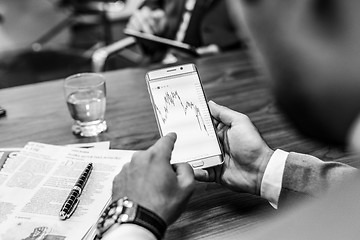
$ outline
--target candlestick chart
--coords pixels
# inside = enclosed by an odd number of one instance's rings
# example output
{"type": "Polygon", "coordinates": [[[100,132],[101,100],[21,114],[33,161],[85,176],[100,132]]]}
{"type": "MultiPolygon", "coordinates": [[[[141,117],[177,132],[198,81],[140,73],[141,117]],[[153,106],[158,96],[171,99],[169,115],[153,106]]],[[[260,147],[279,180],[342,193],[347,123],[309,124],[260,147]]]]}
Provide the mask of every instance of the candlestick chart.
{"type": "Polygon", "coordinates": [[[163,98],[164,102],[163,108],[159,107],[155,104],[157,113],[158,111],[158,116],[160,116],[161,121],[165,124],[168,119],[168,115],[171,114],[171,111],[176,108],[181,108],[184,115],[186,116],[190,114],[189,112],[191,111],[193,112],[198,124],[199,128],[199,130],[204,131],[209,135],[204,119],[202,115],[198,106],[192,102],[190,101],[183,101],[179,94],[178,95],[178,91],[174,90],[176,91],[165,92],[165,94],[163,98]]]}
{"type": "Polygon", "coordinates": [[[195,73],[194,74],[152,82],[150,85],[154,110],[161,134],[165,135],[173,131],[178,135],[172,152],[171,163],[190,161],[204,158],[221,154],[216,135],[200,81],[195,73]]]}

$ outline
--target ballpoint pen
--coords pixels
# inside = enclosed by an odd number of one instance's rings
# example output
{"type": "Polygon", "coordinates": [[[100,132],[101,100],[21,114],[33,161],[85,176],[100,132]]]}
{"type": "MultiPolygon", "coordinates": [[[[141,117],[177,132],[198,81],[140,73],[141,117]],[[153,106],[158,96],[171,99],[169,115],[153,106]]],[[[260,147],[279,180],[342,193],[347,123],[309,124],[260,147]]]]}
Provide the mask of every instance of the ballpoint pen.
{"type": "Polygon", "coordinates": [[[62,207],[60,211],[59,216],[61,220],[65,220],[69,218],[74,212],[79,203],[79,198],[87,182],[93,167],[92,163],[89,163],[82,173],[81,174],[74,186],[70,192],[62,207]]]}

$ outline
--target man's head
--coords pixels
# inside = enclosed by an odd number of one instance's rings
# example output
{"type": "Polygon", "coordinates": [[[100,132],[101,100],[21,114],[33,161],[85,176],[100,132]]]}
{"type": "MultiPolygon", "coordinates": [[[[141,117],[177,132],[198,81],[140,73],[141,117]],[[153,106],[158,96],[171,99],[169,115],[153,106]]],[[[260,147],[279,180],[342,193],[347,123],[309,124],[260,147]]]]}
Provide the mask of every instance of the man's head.
{"type": "Polygon", "coordinates": [[[360,16],[358,12],[360,8],[360,2],[355,0],[344,1],[340,0],[310,0],[306,1],[298,0],[290,1],[286,0],[258,1],[243,0],[242,14],[246,16],[246,24],[262,57],[274,83],[274,91],[279,104],[297,126],[305,133],[309,135],[331,143],[340,144],[345,144],[349,130],[360,112],[360,24],[360,16]]]}

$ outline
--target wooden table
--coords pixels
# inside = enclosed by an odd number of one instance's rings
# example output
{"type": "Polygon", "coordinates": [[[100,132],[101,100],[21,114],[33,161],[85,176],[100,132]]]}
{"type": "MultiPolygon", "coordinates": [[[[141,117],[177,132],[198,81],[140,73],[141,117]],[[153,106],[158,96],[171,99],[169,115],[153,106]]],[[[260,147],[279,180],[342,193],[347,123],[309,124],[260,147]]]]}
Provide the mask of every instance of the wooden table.
{"type": "MultiPolygon", "coordinates": [[[[145,149],[155,142],[159,136],[144,77],[148,69],[138,68],[104,73],[107,80],[107,109],[106,118],[109,127],[109,131],[96,138],[79,138],[73,135],[70,129],[72,122],[65,103],[62,80],[0,90],[0,105],[7,110],[7,117],[0,119],[0,147],[20,147],[31,141],[53,144],[64,144],[111,140],[111,147],[119,149],[145,149]]],[[[360,162],[350,155],[300,136],[291,126],[275,106],[268,82],[259,72],[256,65],[247,52],[235,52],[212,57],[200,59],[195,62],[199,70],[207,97],[218,103],[249,115],[269,145],[274,148],[311,154],[325,160],[335,160],[347,163],[356,167],[360,167],[360,162]]],[[[232,192],[214,184],[199,184],[186,211],[178,221],[169,228],[165,239],[238,239],[247,232],[260,227],[263,222],[272,218],[276,213],[267,202],[259,198],[245,194],[232,192]]]]}

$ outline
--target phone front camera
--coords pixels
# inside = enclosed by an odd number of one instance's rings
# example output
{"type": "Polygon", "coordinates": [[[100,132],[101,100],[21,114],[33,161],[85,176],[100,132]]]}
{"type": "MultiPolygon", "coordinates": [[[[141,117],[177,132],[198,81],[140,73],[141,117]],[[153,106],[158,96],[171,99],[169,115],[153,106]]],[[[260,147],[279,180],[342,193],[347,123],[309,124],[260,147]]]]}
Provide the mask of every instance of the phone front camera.
{"type": "Polygon", "coordinates": [[[183,70],[183,67],[180,67],[180,70],[183,70]]]}

